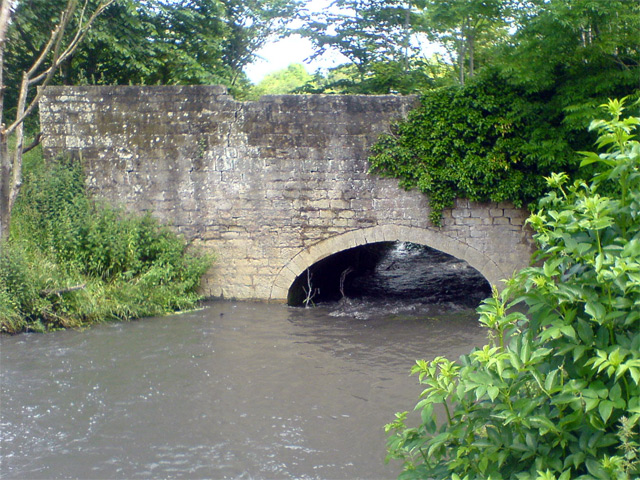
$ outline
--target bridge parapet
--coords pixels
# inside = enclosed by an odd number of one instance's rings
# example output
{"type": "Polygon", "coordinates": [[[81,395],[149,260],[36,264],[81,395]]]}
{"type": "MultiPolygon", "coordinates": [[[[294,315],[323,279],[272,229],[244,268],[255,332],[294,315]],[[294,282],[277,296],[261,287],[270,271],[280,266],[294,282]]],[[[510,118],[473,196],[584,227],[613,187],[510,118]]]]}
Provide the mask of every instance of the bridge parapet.
{"type": "Polygon", "coordinates": [[[429,205],[425,195],[398,189],[396,181],[366,174],[368,150],[380,134],[388,131],[391,120],[404,116],[417,101],[417,97],[306,95],[267,96],[256,102],[237,102],[220,86],[136,87],[111,86],[107,87],[48,87],[40,104],[45,153],[49,157],[65,152],[82,157],[90,190],[98,196],[133,211],[149,211],[193,241],[216,252],[218,260],[205,279],[203,289],[208,296],[284,301],[292,280],[314,262],[346,248],[379,241],[409,241],[424,244],[466,260],[494,284],[528,263],[532,248],[530,233],[523,225],[527,213],[507,203],[478,204],[459,199],[455,207],[444,212],[443,227],[435,227],[428,221],[429,205]]]}

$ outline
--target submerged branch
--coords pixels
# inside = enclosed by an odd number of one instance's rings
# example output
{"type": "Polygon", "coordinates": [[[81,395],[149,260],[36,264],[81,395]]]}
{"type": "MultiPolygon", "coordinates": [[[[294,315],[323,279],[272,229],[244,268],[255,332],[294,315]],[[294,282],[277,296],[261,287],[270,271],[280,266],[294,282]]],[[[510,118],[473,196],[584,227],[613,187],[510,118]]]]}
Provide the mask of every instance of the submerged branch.
{"type": "Polygon", "coordinates": [[[85,288],[87,284],[85,282],[84,284],[68,287],[61,289],[51,289],[43,290],[39,293],[42,297],[46,297],[54,294],[59,296],[65,293],[68,293],[74,291],[81,290],[85,288]]]}

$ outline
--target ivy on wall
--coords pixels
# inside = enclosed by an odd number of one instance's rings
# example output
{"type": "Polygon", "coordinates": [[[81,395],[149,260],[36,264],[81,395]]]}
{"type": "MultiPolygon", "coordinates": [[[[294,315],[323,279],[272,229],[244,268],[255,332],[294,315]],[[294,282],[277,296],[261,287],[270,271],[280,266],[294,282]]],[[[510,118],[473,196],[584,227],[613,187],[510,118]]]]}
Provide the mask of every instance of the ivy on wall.
{"type": "Polygon", "coordinates": [[[421,105],[409,113],[408,118],[393,125],[391,134],[382,136],[373,148],[373,154],[370,158],[370,172],[400,179],[400,186],[406,189],[416,188],[429,195],[431,208],[430,220],[439,226],[443,209],[452,206],[455,198],[465,198],[475,201],[510,201],[520,208],[539,198],[545,190],[544,176],[553,171],[574,171],[579,163],[574,151],[576,140],[562,124],[562,117],[554,106],[551,98],[539,93],[532,95],[510,85],[496,74],[486,74],[465,86],[451,86],[429,91],[422,98],[421,105]]]}

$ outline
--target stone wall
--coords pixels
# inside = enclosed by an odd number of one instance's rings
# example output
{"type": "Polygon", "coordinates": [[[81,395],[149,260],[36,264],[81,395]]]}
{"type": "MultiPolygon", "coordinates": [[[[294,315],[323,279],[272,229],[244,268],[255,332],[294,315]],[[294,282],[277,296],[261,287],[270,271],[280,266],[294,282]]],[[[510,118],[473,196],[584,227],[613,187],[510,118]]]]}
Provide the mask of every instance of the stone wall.
{"type": "Polygon", "coordinates": [[[530,234],[522,227],[527,213],[506,203],[475,204],[462,200],[445,213],[443,227],[437,229],[428,222],[429,201],[417,192],[406,192],[397,188],[397,181],[367,175],[369,148],[381,133],[388,132],[391,120],[404,116],[417,101],[416,97],[296,95],[266,96],[257,102],[237,102],[220,86],[110,87],[48,87],[39,105],[46,157],[67,152],[82,159],[93,194],[135,211],[149,211],[195,242],[215,252],[218,260],[202,285],[207,296],[283,300],[294,278],[318,260],[347,248],[377,241],[409,241],[425,244],[466,260],[494,284],[527,263],[531,252],[530,234]]]}

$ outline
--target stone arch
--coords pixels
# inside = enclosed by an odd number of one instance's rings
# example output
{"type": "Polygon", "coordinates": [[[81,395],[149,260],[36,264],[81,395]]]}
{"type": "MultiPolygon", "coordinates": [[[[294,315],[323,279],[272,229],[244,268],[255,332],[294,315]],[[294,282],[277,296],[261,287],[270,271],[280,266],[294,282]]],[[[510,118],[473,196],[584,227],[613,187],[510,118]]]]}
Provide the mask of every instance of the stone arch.
{"type": "Polygon", "coordinates": [[[280,269],[271,287],[269,299],[276,301],[286,300],[289,289],[296,278],[308,268],[321,260],[341,251],[367,244],[382,242],[408,242],[425,245],[436,249],[465,261],[483,275],[491,285],[497,285],[500,280],[508,276],[492,258],[481,251],[468,245],[462,241],[433,229],[429,229],[394,225],[382,225],[351,231],[328,238],[298,252],[280,269]]]}

